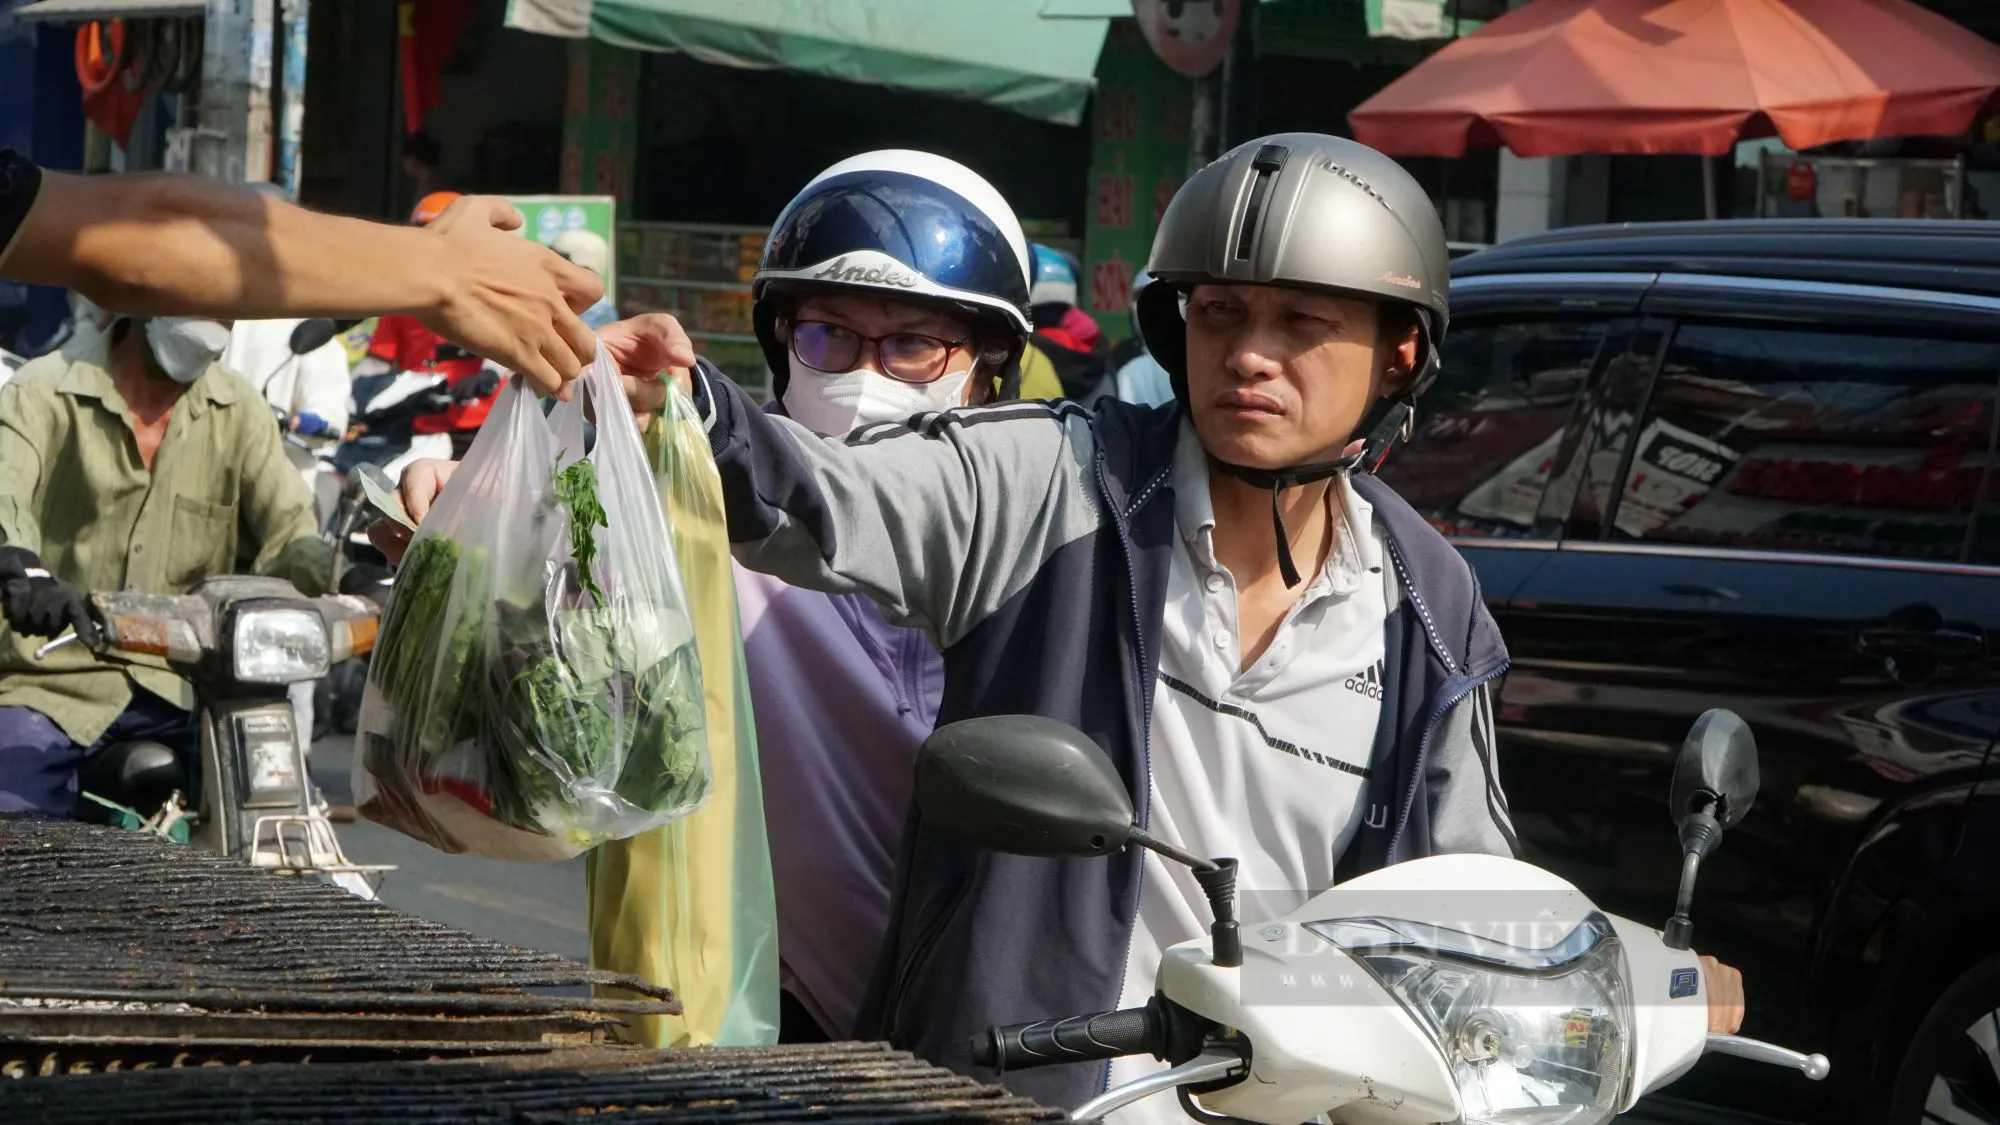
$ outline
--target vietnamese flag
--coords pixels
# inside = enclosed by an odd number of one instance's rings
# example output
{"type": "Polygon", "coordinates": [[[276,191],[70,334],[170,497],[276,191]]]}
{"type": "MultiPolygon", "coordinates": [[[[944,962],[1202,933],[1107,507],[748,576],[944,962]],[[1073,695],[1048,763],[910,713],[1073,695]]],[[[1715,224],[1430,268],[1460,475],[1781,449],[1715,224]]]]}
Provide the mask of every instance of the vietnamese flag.
{"type": "Polygon", "coordinates": [[[443,101],[439,86],[439,72],[452,51],[459,33],[472,7],[473,0],[400,0],[398,7],[399,43],[406,133],[414,133],[420,129],[425,115],[443,101]]]}

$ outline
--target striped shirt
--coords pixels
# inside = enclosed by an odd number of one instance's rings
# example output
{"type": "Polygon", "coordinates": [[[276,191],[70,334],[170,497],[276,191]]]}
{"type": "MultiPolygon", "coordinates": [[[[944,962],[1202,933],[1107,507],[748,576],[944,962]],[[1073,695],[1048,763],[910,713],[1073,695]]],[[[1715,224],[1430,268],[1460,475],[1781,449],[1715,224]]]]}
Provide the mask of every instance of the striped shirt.
{"type": "MultiPolygon", "coordinates": [[[[1256,663],[1242,670],[1235,578],[1215,559],[1207,461],[1191,428],[1184,425],[1171,475],[1182,547],[1172,560],[1150,743],[1150,834],[1199,856],[1236,856],[1245,926],[1288,912],[1333,883],[1336,863],[1361,822],[1371,750],[1381,713],[1385,620],[1392,602],[1382,537],[1369,506],[1341,475],[1330,493],[1337,523],[1334,546],[1256,663]]],[[[1210,914],[1203,891],[1183,866],[1148,852],[1138,918],[1126,967],[1121,1007],[1140,1007],[1151,997],[1163,949],[1205,935],[1210,914]]],[[[1113,1116],[1118,1123],[1185,1121],[1175,1099],[1154,1097],[1113,1116]]],[[[1115,1061],[1112,1084],[1123,1083],[1165,1065],[1148,1058],[1115,1061]]]]}

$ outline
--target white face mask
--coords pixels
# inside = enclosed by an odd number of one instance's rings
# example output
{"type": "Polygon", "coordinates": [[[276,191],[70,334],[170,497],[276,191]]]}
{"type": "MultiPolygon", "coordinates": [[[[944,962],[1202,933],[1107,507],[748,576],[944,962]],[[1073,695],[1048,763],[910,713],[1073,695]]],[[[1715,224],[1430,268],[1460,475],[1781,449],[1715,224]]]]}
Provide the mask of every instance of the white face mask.
{"type": "Polygon", "coordinates": [[[910,384],[862,370],[833,376],[811,369],[792,356],[789,381],[782,399],[789,417],[822,436],[841,435],[859,427],[885,421],[899,421],[919,412],[944,410],[964,405],[971,370],[949,373],[928,384],[910,384]]]}
{"type": "Polygon", "coordinates": [[[165,374],[178,383],[187,384],[194,382],[211,365],[219,359],[230,341],[230,329],[213,320],[189,317],[155,317],[146,322],[145,331],[153,356],[165,374]]]}

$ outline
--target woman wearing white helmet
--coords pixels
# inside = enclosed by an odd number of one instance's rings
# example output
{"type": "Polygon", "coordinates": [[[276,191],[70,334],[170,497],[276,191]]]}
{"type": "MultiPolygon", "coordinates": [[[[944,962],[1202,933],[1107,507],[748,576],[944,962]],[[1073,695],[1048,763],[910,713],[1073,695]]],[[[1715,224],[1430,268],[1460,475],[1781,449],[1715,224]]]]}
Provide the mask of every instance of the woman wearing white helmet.
{"type": "MultiPolygon", "coordinates": [[[[752,285],[754,327],[768,362],[774,395],[764,408],[826,438],[867,444],[928,423],[929,413],[1015,397],[1030,328],[1028,244],[1010,207],[988,182],[961,164],[929,153],[896,150],[867,153],[833,165],[805,186],[776,220],[752,285]]],[[[944,666],[931,634],[893,621],[862,593],[821,594],[739,566],[736,584],[757,733],[778,913],[783,997],[781,1039],[797,1041],[850,1036],[890,921],[892,883],[910,792],[915,750],[933,728],[943,695],[944,666]]],[[[447,466],[428,461],[405,474],[405,494],[419,514],[430,496],[413,492],[413,482],[440,483],[447,466]]],[[[394,554],[402,544],[377,540],[394,554]]]]}
{"type": "MultiPolygon", "coordinates": [[[[1026,243],[1012,211],[996,190],[969,168],[928,153],[886,150],[842,160],[807,185],[778,218],[753,283],[755,328],[770,365],[775,402],[768,406],[826,437],[869,426],[898,430],[912,415],[1014,396],[1029,328],[1026,243]]],[[[892,881],[917,747],[934,725],[944,683],[943,660],[924,632],[893,624],[862,594],[818,594],[739,567],[737,587],[760,750],[780,926],[786,1039],[849,1036],[889,920],[892,881]]]]}

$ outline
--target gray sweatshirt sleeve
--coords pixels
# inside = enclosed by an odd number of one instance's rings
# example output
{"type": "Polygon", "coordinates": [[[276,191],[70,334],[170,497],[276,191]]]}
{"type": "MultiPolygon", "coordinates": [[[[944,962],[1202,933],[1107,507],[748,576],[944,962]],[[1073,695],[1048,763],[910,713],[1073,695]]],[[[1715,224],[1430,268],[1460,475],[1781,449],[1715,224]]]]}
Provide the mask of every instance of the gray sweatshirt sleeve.
{"type": "Polygon", "coordinates": [[[1471,692],[1449,711],[1435,732],[1428,762],[1429,813],[1435,853],[1480,853],[1517,857],[1520,851],[1497,770],[1490,680],[1471,692]]]}
{"type": "Polygon", "coordinates": [[[723,485],[730,537],[739,563],[798,586],[836,593],[860,592],[877,602],[891,621],[924,629],[940,647],[949,647],[1021,589],[1057,549],[1098,530],[1099,504],[1091,474],[1095,452],[1089,414],[1071,404],[1020,402],[922,415],[860,429],[844,438],[822,438],[783,417],[764,413],[729,379],[704,366],[696,399],[705,416],[723,485]]]}

